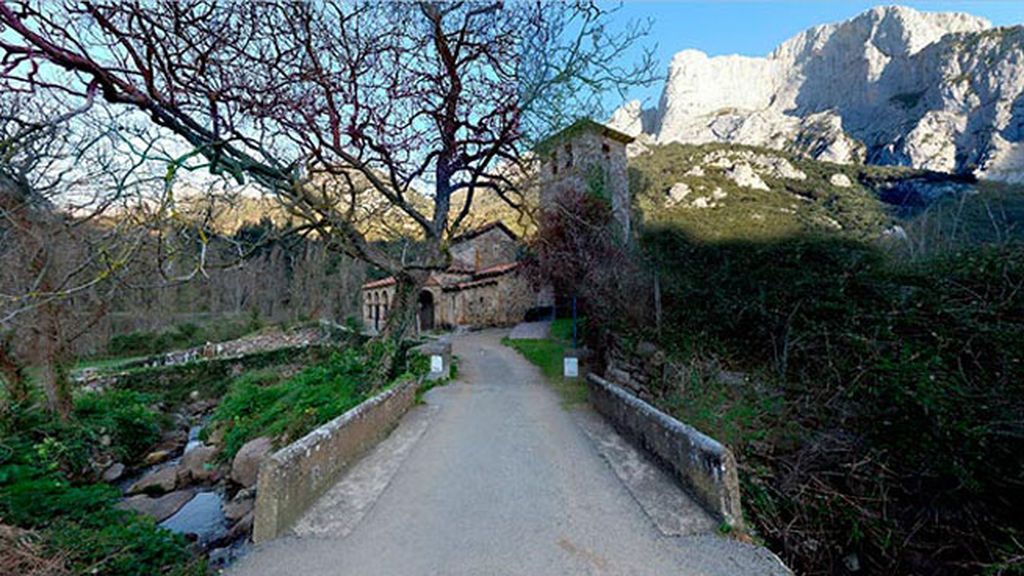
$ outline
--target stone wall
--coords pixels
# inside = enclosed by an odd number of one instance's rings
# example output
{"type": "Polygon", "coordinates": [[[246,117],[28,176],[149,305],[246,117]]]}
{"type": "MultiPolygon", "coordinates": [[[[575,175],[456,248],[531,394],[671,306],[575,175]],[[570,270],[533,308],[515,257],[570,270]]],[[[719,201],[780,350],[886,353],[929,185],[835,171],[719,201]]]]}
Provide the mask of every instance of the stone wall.
{"type": "Polygon", "coordinates": [[[443,290],[441,295],[435,302],[438,320],[441,326],[506,326],[513,325],[523,320],[527,311],[538,304],[538,295],[532,288],[527,278],[516,270],[497,277],[475,282],[472,287],[468,287],[457,290],[443,290]]]}
{"type": "Polygon", "coordinates": [[[283,533],[337,480],[341,473],[390,433],[414,402],[419,384],[418,380],[408,380],[397,384],[349,411],[312,431],[304,437],[276,452],[261,465],[258,478],[253,539],[257,543],[273,539],[283,533]]]}
{"type": "Polygon", "coordinates": [[[517,260],[521,244],[517,239],[509,237],[502,229],[494,227],[469,239],[452,244],[450,248],[450,253],[454,264],[463,269],[480,270],[507,263],[513,262],[517,260]]]}
{"type": "Polygon", "coordinates": [[[260,351],[233,357],[211,358],[164,366],[138,368],[110,374],[94,375],[80,380],[79,384],[86,390],[101,392],[111,389],[123,389],[144,392],[160,392],[170,401],[183,401],[193,390],[204,398],[218,398],[224,394],[229,381],[244,372],[282,364],[305,364],[318,362],[345,344],[316,343],[307,345],[290,346],[264,351],[260,351]]]}
{"type": "Polygon", "coordinates": [[[665,353],[649,342],[645,342],[632,346],[616,337],[611,343],[606,353],[605,377],[614,382],[645,401],[655,403],[671,391],[682,393],[691,376],[691,369],[687,365],[668,360],[665,353]]]}
{"type": "Polygon", "coordinates": [[[591,404],[622,433],[661,461],[700,504],[733,529],[742,530],[743,526],[737,468],[733,454],[723,445],[693,428],[672,418],[623,388],[594,374],[590,374],[587,379],[591,404]]]}

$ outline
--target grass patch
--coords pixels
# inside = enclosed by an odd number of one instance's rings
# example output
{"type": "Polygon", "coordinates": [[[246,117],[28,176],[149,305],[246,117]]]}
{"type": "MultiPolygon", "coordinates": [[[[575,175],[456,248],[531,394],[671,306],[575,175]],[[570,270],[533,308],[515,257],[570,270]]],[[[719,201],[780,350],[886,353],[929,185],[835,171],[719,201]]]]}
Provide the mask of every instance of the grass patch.
{"type": "MultiPolygon", "coordinates": [[[[271,437],[278,447],[300,438],[318,426],[353,408],[379,390],[374,390],[369,379],[375,362],[374,358],[361,347],[351,347],[334,353],[323,362],[310,366],[291,378],[283,381],[270,370],[244,374],[230,382],[226,394],[212,417],[210,429],[221,428],[224,432],[224,449],[219,457],[230,460],[247,441],[263,436],[271,437]]],[[[429,366],[418,355],[406,359],[402,374],[397,379],[422,376],[429,366]]]]}
{"type": "Polygon", "coordinates": [[[142,367],[130,369],[117,376],[117,388],[153,394],[159,401],[172,405],[186,401],[192,391],[197,391],[202,398],[220,398],[226,394],[233,376],[240,369],[248,373],[282,365],[322,362],[339,348],[332,345],[316,345],[284,348],[253,353],[237,358],[217,358],[161,367],[142,367]]]}
{"type": "MultiPolygon", "coordinates": [[[[566,351],[571,349],[572,327],[572,319],[558,319],[552,322],[550,337],[545,339],[522,340],[502,339],[503,344],[514,349],[539,368],[546,378],[561,396],[563,406],[570,407],[587,401],[587,391],[585,384],[581,378],[572,379],[563,377],[563,361],[566,351]]],[[[580,328],[578,336],[583,336],[580,328]]],[[[580,320],[579,327],[584,324],[580,320]]]]}
{"type": "Polygon", "coordinates": [[[772,241],[802,234],[821,234],[861,239],[875,237],[893,222],[892,210],[861,182],[886,175],[913,174],[909,169],[841,165],[807,159],[781,151],[755,147],[717,144],[689,145],[675,143],[651,148],[651,152],[630,160],[630,188],[637,208],[646,223],[652,225],[672,226],[701,241],[772,241]],[[709,165],[704,159],[711,153],[749,153],[787,160],[807,176],[804,180],[771,177],[766,169],[756,168],[771,189],[767,191],[742,187],[726,176],[725,169],[709,165]],[[670,207],[666,202],[670,188],[681,181],[693,190],[681,203],[670,207]],[[716,190],[726,196],[714,201],[715,207],[700,208],[690,205],[699,196],[711,201],[716,190]],[[848,188],[834,187],[829,181],[833,174],[845,174],[854,184],[848,188]],[[703,175],[693,175],[691,168],[702,166],[703,175]]]}

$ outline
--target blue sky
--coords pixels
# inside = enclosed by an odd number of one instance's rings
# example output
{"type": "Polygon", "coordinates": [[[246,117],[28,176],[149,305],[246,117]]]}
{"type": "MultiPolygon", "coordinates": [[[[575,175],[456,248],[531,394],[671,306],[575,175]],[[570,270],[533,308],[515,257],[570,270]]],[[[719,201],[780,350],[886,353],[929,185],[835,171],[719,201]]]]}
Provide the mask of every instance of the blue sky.
{"type": "MultiPolygon", "coordinates": [[[[651,35],[644,40],[647,45],[657,45],[656,58],[664,70],[675,53],[686,48],[696,48],[711,55],[736,54],[763,57],[781,42],[814,25],[845,20],[875,6],[898,3],[924,11],[946,11],[965,12],[985,18],[997,25],[1024,24],[1024,0],[871,2],[858,0],[702,1],[652,1],[624,0],[615,20],[653,19],[651,35]]],[[[634,90],[630,97],[644,100],[647,106],[656,105],[662,88],[660,84],[652,87],[634,90]]]]}

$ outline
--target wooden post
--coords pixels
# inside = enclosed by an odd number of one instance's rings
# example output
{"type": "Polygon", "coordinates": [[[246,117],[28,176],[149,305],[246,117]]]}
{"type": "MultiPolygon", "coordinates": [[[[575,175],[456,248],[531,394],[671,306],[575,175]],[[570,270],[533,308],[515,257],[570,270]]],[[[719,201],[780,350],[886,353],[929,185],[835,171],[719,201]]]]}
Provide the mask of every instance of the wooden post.
{"type": "Polygon", "coordinates": [[[660,276],[659,272],[655,269],[654,276],[654,299],[656,327],[657,334],[661,337],[662,327],[662,303],[661,299],[660,276]]]}

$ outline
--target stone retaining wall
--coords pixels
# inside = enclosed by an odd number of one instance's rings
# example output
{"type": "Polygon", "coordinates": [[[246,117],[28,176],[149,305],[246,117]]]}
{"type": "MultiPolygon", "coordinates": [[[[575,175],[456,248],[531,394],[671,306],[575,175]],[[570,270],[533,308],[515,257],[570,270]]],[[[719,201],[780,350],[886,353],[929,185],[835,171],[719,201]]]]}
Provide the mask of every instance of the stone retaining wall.
{"type": "Polygon", "coordinates": [[[731,452],[722,444],[660,411],[627,390],[593,373],[587,379],[591,404],[622,433],[659,459],[706,509],[734,529],[742,530],[742,518],[736,462],[731,452]]]}
{"type": "Polygon", "coordinates": [[[630,346],[615,337],[606,353],[606,363],[605,376],[645,401],[655,403],[671,389],[679,393],[690,378],[689,366],[669,360],[664,352],[651,343],[643,342],[635,346],[630,346]]]}
{"type": "Polygon", "coordinates": [[[419,383],[415,378],[395,385],[309,433],[304,437],[274,453],[261,465],[258,477],[253,541],[258,543],[272,539],[282,534],[336,481],[343,471],[390,433],[414,402],[419,383]]]}

